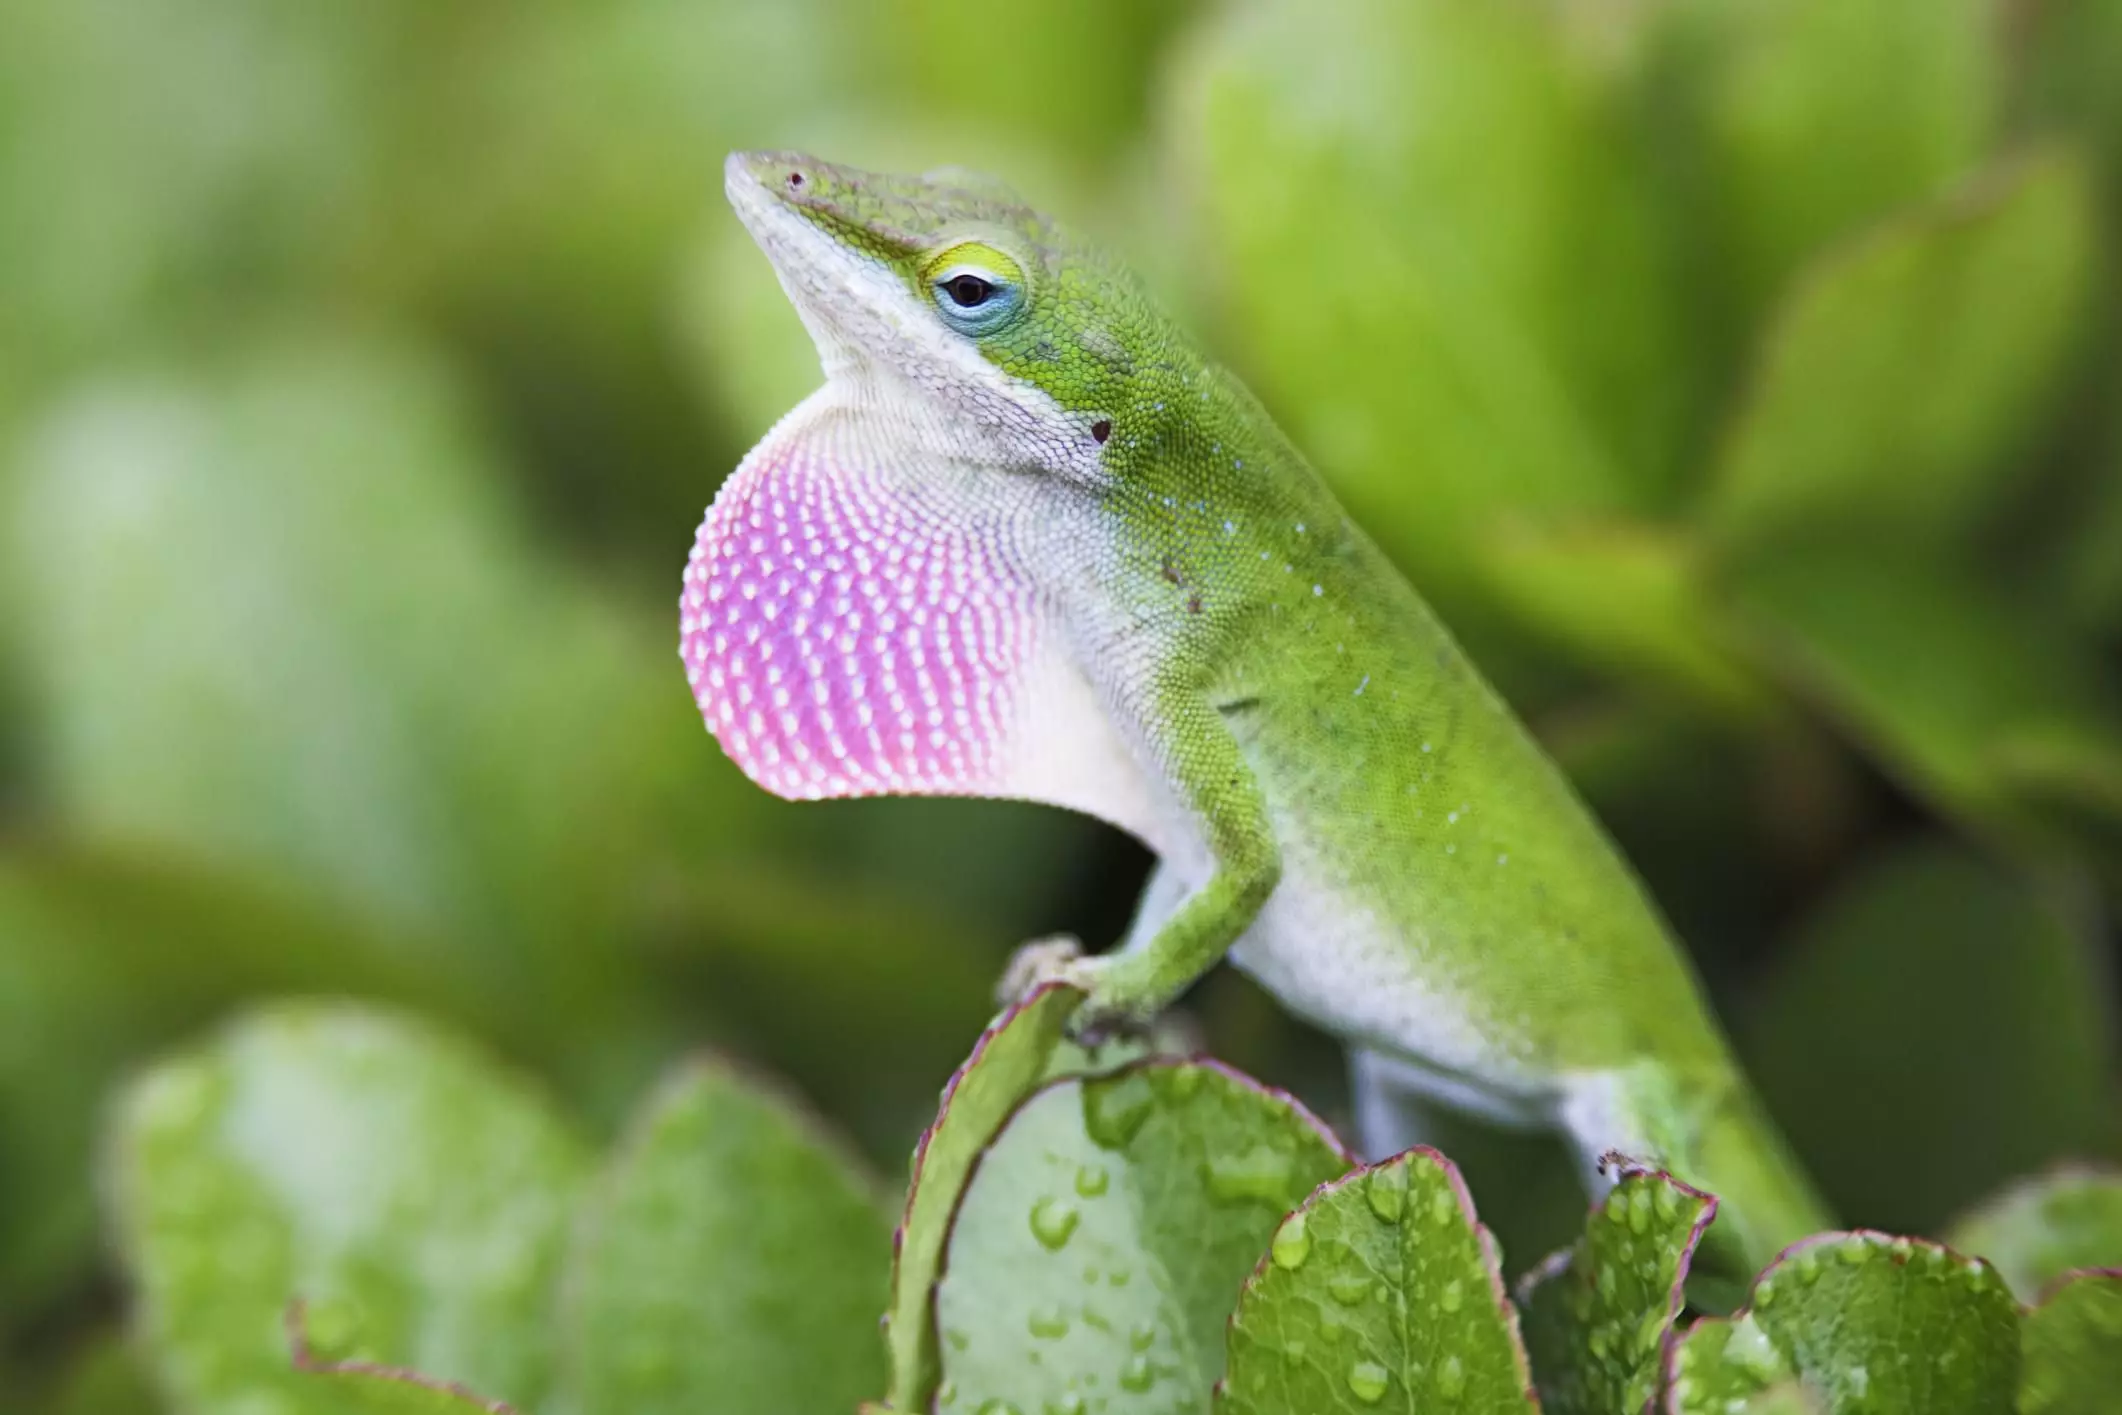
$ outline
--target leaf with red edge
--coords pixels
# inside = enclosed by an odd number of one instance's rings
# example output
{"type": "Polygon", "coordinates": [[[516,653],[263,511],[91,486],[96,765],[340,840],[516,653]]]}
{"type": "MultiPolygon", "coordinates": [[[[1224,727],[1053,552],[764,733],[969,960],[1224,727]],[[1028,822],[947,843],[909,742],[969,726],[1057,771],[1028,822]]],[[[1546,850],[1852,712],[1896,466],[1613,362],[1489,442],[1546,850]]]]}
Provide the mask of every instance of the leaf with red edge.
{"type": "Polygon", "coordinates": [[[1644,1409],[1657,1392],[1663,1353],[1684,1303],[1683,1289],[1691,1258],[1716,1212],[1717,1201],[1662,1172],[1631,1168],[1622,1172],[1604,1201],[1593,1210],[1583,1235],[1573,1247],[1555,1254],[1520,1282],[1519,1294],[1526,1339],[1546,1415],[1595,1415],[1644,1409]]]}
{"type": "Polygon", "coordinates": [[[1673,1415],[1722,1414],[1789,1408],[1794,1383],[1826,1410],[1924,1411],[1924,1415],[1988,1415],[2011,1409],[2020,1374],[2020,1310],[1995,1267],[1935,1243],[1862,1231],[1814,1236],[1791,1247],[1755,1280],[1747,1307],[1732,1318],[1699,1321],[1669,1349],[1667,1364],[1668,1409],[1673,1415]]]}
{"type": "Polygon", "coordinates": [[[480,1415],[517,1415],[515,1408],[502,1401],[488,1399],[457,1383],[435,1379],[411,1370],[364,1361],[333,1361],[320,1358],[311,1348],[305,1306],[299,1300],[289,1306],[286,1323],[292,1362],[297,1371],[319,1379],[315,1387],[297,1387],[305,1407],[362,1415],[480,1415]]]}
{"type": "Polygon", "coordinates": [[[1457,1170],[1434,1150],[1419,1148],[1326,1185],[1282,1225],[1240,1299],[1229,1329],[1229,1372],[1215,1402],[1219,1415],[1269,1415],[1439,1408],[1485,1415],[1526,1415],[1539,1409],[1515,1311],[1505,1296],[1496,1245],[1477,1217],[1457,1170]]]}
{"type": "Polygon", "coordinates": [[[2055,1280],[2076,1269],[2122,1269],[2122,1171],[2074,1165],[2014,1184],[1958,1221],[1946,1236],[1955,1249],[1978,1255],[1993,1263],[2022,1301],[2034,1302],[2055,1280]]]}
{"type": "MultiPolygon", "coordinates": [[[[952,1218],[980,1156],[1025,1098],[1052,1077],[1100,1069],[1100,1054],[1084,1052],[1068,1040],[1065,1025],[1083,999],[1080,991],[1051,985],[995,1018],[945,1087],[937,1116],[916,1146],[904,1212],[894,1239],[891,1296],[884,1323],[891,1370],[887,1408],[900,1412],[927,1411],[942,1378],[933,1311],[933,1292],[941,1271],[952,1218]]],[[[1104,1052],[1103,1065],[1117,1065],[1133,1052],[1104,1052]]]]}
{"type": "Polygon", "coordinates": [[[1057,1080],[1023,1105],[981,1158],[954,1219],[936,1304],[945,1386],[955,1408],[970,1411],[1096,1409],[1107,1415],[1162,1415],[1174,1409],[1204,1411],[1224,1367],[1226,1325],[1243,1284],[1283,1218],[1322,1182],[1347,1170],[1353,1162],[1321,1124],[1293,1100],[1213,1062],[1158,1059],[1105,1076],[1057,1080]]]}

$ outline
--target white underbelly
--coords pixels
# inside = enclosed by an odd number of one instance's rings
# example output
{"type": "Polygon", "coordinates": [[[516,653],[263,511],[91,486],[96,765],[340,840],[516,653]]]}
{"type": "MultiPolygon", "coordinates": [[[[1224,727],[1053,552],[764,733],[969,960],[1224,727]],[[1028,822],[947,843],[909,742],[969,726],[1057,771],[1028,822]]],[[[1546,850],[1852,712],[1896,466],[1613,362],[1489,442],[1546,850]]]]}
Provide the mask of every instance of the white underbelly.
{"type": "Polygon", "coordinates": [[[1277,998],[1284,1007],[1354,1046],[1360,1046],[1504,1100],[1534,1104],[1552,1097],[1557,1078],[1545,1074],[1525,1037],[1523,1022],[1501,1011],[1471,983],[1434,963],[1420,931],[1381,918],[1369,904],[1337,891],[1299,860],[1285,858],[1283,877],[1257,919],[1232,949],[1231,961],[1277,998]]]}

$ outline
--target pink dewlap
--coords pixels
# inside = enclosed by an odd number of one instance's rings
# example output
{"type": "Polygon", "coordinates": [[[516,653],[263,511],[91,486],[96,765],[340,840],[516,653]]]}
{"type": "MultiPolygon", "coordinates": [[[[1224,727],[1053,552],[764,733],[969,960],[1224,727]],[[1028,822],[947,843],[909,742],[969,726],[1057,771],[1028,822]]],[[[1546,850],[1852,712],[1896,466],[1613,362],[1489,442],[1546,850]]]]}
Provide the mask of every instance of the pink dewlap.
{"type": "Polygon", "coordinates": [[[883,478],[794,440],[756,453],[725,485],[700,528],[681,598],[681,656],[705,721],[728,755],[760,786],[788,798],[888,794],[973,794],[994,787],[1032,645],[1033,615],[1022,585],[1010,579],[992,548],[895,497],[883,478]]]}

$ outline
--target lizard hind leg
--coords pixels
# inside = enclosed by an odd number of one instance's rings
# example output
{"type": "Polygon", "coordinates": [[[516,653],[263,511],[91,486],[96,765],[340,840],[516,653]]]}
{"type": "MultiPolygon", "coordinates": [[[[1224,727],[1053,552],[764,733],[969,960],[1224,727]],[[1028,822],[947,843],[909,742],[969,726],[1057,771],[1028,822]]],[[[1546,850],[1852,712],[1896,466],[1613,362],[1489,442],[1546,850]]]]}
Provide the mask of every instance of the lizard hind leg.
{"type": "Polygon", "coordinates": [[[1451,1113],[1468,1115],[1504,1130],[1536,1130],[1550,1123],[1543,1109],[1520,1097],[1504,1095],[1367,1046],[1349,1048],[1349,1063],[1357,1149],[1365,1161],[1376,1162],[1419,1144],[1434,1144],[1446,1128],[1438,1122],[1451,1113]]]}

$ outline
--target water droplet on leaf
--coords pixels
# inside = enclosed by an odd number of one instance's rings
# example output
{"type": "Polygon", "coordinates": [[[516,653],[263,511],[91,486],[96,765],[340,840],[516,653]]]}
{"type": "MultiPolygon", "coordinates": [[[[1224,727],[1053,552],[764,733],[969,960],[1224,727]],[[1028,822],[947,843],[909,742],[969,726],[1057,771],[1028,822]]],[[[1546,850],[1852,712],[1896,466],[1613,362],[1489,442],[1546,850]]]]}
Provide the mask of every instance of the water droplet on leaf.
{"type": "Polygon", "coordinates": [[[1376,1362],[1360,1361],[1352,1365],[1347,1376],[1347,1382],[1351,1392],[1364,1404],[1375,1404],[1381,1400],[1389,1387],[1390,1381],[1386,1368],[1376,1362]]]}
{"type": "Polygon", "coordinates": [[[1389,1223],[1397,1223],[1404,1212],[1408,1182],[1407,1165],[1403,1162],[1395,1162],[1376,1169],[1370,1174],[1366,1183],[1366,1193],[1369,1205],[1376,1216],[1389,1223]]]}
{"type": "Polygon", "coordinates": [[[1286,1218],[1275,1233],[1271,1245],[1271,1256],[1276,1265],[1289,1270],[1299,1269],[1309,1254],[1312,1243],[1307,1231],[1307,1215],[1299,1210],[1286,1218]]]}
{"type": "Polygon", "coordinates": [[[1280,1208],[1287,1203],[1295,1161],[1294,1156],[1266,1144],[1257,1144],[1242,1154],[1217,1157],[1209,1161],[1207,1168],[1207,1186],[1211,1197],[1220,1202],[1261,1202],[1280,1208]]]}
{"type": "Polygon", "coordinates": [[[1031,1230],[1036,1239],[1050,1251],[1058,1251],[1066,1245],[1078,1225],[1080,1215],[1074,1204],[1051,1196],[1046,1196],[1038,1200],[1030,1211],[1029,1220],[1031,1230]]]}
{"type": "Polygon", "coordinates": [[[1369,1275],[1362,1272],[1341,1272],[1333,1275],[1328,1282],[1328,1290],[1333,1298],[1344,1305],[1353,1306],[1360,1304],[1370,1295],[1372,1283],[1369,1275]]]}
{"type": "Polygon", "coordinates": [[[1103,1148],[1123,1149],[1139,1131],[1155,1106],[1155,1092],[1141,1070],[1135,1069],[1114,1076],[1086,1081],[1082,1090],[1085,1126],[1092,1139],[1103,1148]]]}

